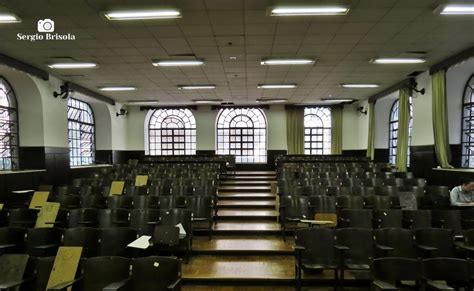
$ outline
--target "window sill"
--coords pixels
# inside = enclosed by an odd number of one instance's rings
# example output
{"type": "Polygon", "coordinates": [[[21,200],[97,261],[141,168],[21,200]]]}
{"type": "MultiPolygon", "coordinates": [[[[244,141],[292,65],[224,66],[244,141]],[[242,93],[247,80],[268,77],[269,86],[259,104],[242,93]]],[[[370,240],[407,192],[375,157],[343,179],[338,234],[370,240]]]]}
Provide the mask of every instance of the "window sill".
{"type": "Polygon", "coordinates": [[[0,175],[7,175],[18,174],[35,173],[46,172],[46,169],[29,169],[25,170],[14,170],[4,171],[0,171],[0,175]]]}
{"type": "Polygon", "coordinates": [[[91,165],[75,166],[71,166],[70,169],[80,169],[95,168],[112,167],[112,165],[110,164],[93,164],[91,165]]]}
{"type": "Polygon", "coordinates": [[[432,170],[439,171],[457,172],[463,172],[470,173],[474,173],[474,169],[472,168],[451,168],[453,169],[445,168],[432,168],[432,170]]]}

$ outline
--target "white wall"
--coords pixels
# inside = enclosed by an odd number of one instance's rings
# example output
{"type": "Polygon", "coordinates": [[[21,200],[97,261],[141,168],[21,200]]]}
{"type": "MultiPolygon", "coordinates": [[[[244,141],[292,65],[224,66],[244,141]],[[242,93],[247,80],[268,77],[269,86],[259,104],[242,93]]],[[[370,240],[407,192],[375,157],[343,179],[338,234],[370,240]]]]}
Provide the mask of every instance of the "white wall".
{"type": "Polygon", "coordinates": [[[357,111],[357,108],[363,106],[366,110],[368,106],[368,101],[363,101],[344,106],[343,115],[343,150],[354,150],[367,149],[368,129],[368,116],[357,111]]]}
{"type": "Polygon", "coordinates": [[[286,113],[284,105],[271,105],[269,110],[264,110],[266,115],[268,124],[267,123],[268,129],[268,150],[287,150],[286,137],[286,113]]]}
{"type": "Polygon", "coordinates": [[[449,133],[449,140],[450,144],[461,144],[461,128],[462,106],[464,91],[465,86],[471,75],[474,74],[474,57],[448,69],[446,76],[446,90],[448,107],[449,133]]]}
{"type": "Polygon", "coordinates": [[[418,89],[425,88],[425,94],[423,95],[419,93],[413,92],[412,96],[413,98],[413,124],[412,141],[411,146],[434,145],[434,139],[432,119],[432,88],[431,77],[428,71],[423,72],[425,73],[419,75],[416,79],[418,89]]]}

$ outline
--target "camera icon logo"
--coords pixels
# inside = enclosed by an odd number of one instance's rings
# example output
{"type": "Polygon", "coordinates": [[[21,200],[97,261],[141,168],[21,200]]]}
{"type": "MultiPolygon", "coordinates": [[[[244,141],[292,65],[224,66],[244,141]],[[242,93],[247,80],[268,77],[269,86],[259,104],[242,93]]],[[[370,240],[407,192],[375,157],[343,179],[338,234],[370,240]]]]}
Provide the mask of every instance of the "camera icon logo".
{"type": "Polygon", "coordinates": [[[37,28],[38,32],[54,32],[55,28],[55,23],[53,20],[49,19],[42,19],[44,20],[39,20],[37,23],[37,28]]]}

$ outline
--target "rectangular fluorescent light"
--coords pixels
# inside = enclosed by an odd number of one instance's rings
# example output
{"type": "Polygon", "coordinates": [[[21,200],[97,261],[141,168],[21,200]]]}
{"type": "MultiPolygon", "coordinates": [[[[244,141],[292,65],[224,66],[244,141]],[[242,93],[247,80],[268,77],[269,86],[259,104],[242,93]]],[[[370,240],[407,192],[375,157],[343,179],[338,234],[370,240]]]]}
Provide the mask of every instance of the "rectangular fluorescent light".
{"type": "Polygon", "coordinates": [[[129,101],[125,103],[128,105],[154,105],[159,103],[159,101],[157,100],[139,100],[135,101],[129,101]]]}
{"type": "Polygon", "coordinates": [[[426,62],[426,60],[421,58],[376,58],[371,61],[372,63],[381,64],[417,64],[426,62]]]}
{"type": "Polygon", "coordinates": [[[295,84],[260,84],[259,83],[258,88],[263,89],[290,89],[295,88],[298,86],[295,84]]]}
{"type": "Polygon", "coordinates": [[[458,4],[450,4],[452,5],[448,5],[444,6],[440,13],[440,14],[445,15],[474,15],[474,5],[458,4]]]}
{"type": "Polygon", "coordinates": [[[287,102],[287,99],[257,99],[256,102],[259,103],[282,103],[287,102]]]}
{"type": "Polygon", "coordinates": [[[93,68],[97,67],[97,64],[96,63],[88,62],[76,62],[74,63],[56,63],[48,64],[49,69],[50,68],[57,69],[78,69],[89,68],[93,68]]]}
{"type": "Polygon", "coordinates": [[[261,61],[261,65],[311,65],[315,63],[315,60],[313,59],[279,59],[275,58],[273,59],[264,59],[261,61]]]}
{"type": "Polygon", "coordinates": [[[201,85],[178,85],[178,89],[183,90],[193,90],[210,89],[215,89],[216,87],[215,85],[209,84],[205,84],[201,85]]]}
{"type": "Polygon", "coordinates": [[[109,20],[147,20],[162,19],[166,19],[181,18],[182,16],[180,11],[175,9],[153,9],[149,10],[131,10],[113,11],[109,11],[104,13],[105,17],[109,20]]]}
{"type": "Polygon", "coordinates": [[[380,86],[377,84],[369,84],[351,83],[344,83],[340,85],[340,86],[344,88],[376,88],[380,86]]]}
{"type": "Polygon", "coordinates": [[[347,103],[355,101],[353,100],[355,99],[345,98],[322,98],[321,100],[327,103],[347,103]]]}
{"type": "Polygon", "coordinates": [[[102,87],[99,87],[99,90],[104,91],[133,91],[137,89],[136,87],[132,86],[106,86],[102,87]]]}
{"type": "Polygon", "coordinates": [[[166,67],[171,67],[178,66],[176,67],[183,66],[200,66],[204,64],[204,61],[202,60],[155,60],[151,63],[155,66],[166,67]]]}
{"type": "Polygon", "coordinates": [[[310,7],[276,7],[271,10],[271,16],[308,16],[329,15],[346,15],[350,9],[348,7],[336,6],[312,6],[310,7]]]}
{"type": "Polygon", "coordinates": [[[193,103],[200,104],[219,104],[224,100],[220,99],[196,99],[191,101],[195,102],[193,103]]]}
{"type": "Polygon", "coordinates": [[[21,21],[21,19],[17,16],[15,14],[7,13],[0,13],[0,23],[20,23],[21,21]]]}

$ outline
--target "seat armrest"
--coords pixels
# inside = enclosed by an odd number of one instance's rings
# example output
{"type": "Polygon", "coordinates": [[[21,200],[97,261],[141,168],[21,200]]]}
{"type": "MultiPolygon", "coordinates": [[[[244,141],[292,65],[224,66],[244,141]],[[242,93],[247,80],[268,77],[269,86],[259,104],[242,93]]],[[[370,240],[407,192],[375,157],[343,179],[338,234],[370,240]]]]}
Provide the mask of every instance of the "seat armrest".
{"type": "Polygon", "coordinates": [[[0,285],[0,290],[8,290],[12,289],[16,290],[16,287],[20,286],[20,285],[26,281],[23,280],[19,280],[21,281],[14,281],[8,282],[1,284],[0,285]]]}
{"type": "Polygon", "coordinates": [[[437,249],[437,248],[429,246],[423,245],[418,245],[417,243],[416,247],[421,250],[426,251],[436,251],[437,249]]]}
{"type": "Polygon", "coordinates": [[[437,220],[433,219],[432,222],[433,226],[434,226],[438,227],[443,228],[445,221],[446,220],[440,219],[437,220]]]}
{"type": "Polygon", "coordinates": [[[341,251],[345,251],[350,250],[350,248],[346,246],[342,245],[340,245],[336,244],[335,246],[334,244],[334,248],[337,250],[341,251]]]}
{"type": "Polygon", "coordinates": [[[178,279],[167,287],[168,290],[180,290],[181,284],[181,278],[178,278],[178,279]]]}
{"type": "Polygon", "coordinates": [[[161,221],[149,221],[151,222],[146,222],[146,224],[151,225],[160,225],[161,223],[161,221]]]}
{"type": "Polygon", "coordinates": [[[474,251],[474,246],[469,246],[467,245],[463,242],[455,242],[455,245],[460,248],[464,250],[470,251],[474,251]]]}
{"type": "Polygon", "coordinates": [[[61,246],[58,244],[47,244],[43,245],[39,245],[34,247],[36,249],[48,249],[57,247],[61,246]]]}
{"type": "Polygon", "coordinates": [[[81,276],[73,280],[61,283],[47,289],[47,291],[58,291],[63,290],[67,288],[72,286],[75,283],[83,279],[83,276],[81,276]]]}
{"type": "Polygon", "coordinates": [[[4,245],[0,245],[0,250],[2,249],[6,249],[11,248],[16,246],[16,244],[2,244],[4,245]]]}
{"type": "Polygon", "coordinates": [[[116,291],[125,290],[131,279],[131,277],[125,279],[124,280],[112,283],[102,289],[104,291],[116,291]]]}
{"type": "Polygon", "coordinates": [[[435,290],[448,291],[454,291],[455,289],[443,283],[437,281],[427,280],[426,283],[429,287],[435,290]]]}
{"type": "Polygon", "coordinates": [[[295,244],[294,249],[296,252],[300,252],[305,250],[305,247],[296,245],[295,244]]]}
{"type": "Polygon", "coordinates": [[[394,209],[402,209],[406,208],[406,206],[396,205],[392,205],[391,208],[394,209]]]}
{"type": "Polygon", "coordinates": [[[392,251],[395,249],[393,248],[388,246],[377,244],[376,243],[375,248],[383,251],[392,251]]]}
{"type": "Polygon", "coordinates": [[[391,291],[392,290],[394,291],[398,290],[397,287],[391,284],[384,281],[376,280],[375,279],[372,283],[374,290],[387,290],[391,291]]]}

